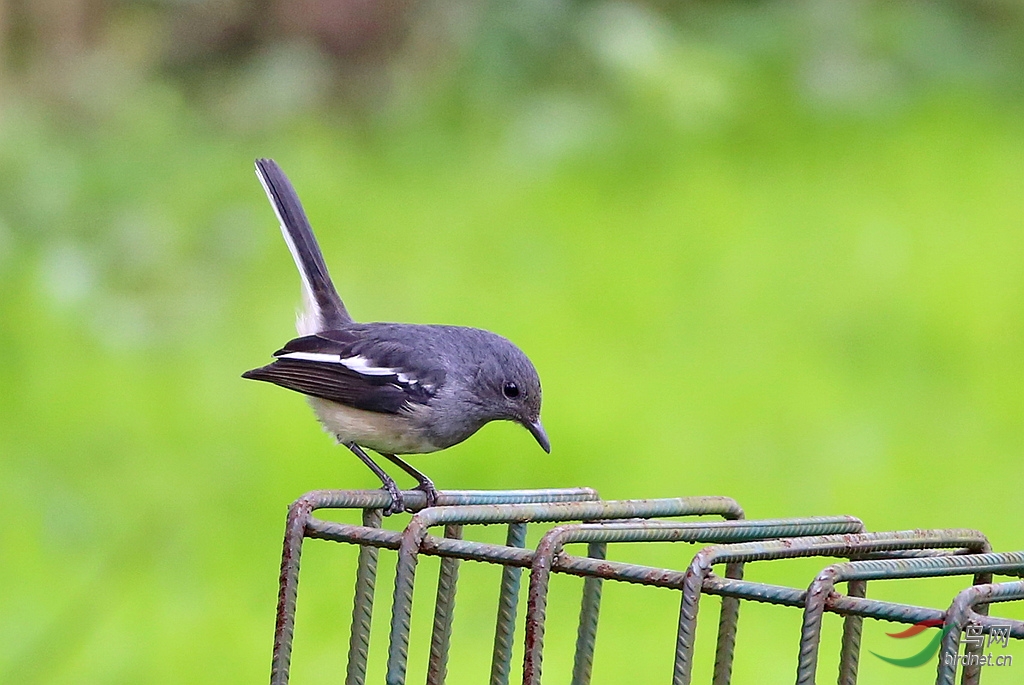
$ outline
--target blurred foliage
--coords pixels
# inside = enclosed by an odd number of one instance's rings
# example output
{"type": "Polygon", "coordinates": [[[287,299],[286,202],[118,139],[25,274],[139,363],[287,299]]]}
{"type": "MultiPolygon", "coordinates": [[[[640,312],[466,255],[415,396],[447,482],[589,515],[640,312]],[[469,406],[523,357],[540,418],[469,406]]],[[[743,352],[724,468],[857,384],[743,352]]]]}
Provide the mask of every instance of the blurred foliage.
{"type": "MultiPolygon", "coordinates": [[[[329,443],[298,396],[237,378],[291,336],[299,282],[250,165],[255,156],[275,156],[293,178],[320,237],[338,287],[357,319],[473,324],[506,334],[531,354],[545,382],[545,420],[556,451],[548,458],[514,425],[491,425],[460,447],[415,461],[446,489],[595,486],[608,498],[725,494],[739,499],[751,517],[851,513],[875,529],[945,526],[979,527],[1002,549],[1022,548],[1020,487],[1024,473],[1024,200],[1023,14],[1016,2],[569,3],[329,3],[53,2],[0,4],[4,60],[0,102],[0,615],[0,683],[253,682],[267,677],[284,505],[309,488],[375,486],[371,473],[329,443]]],[[[664,590],[608,587],[594,682],[637,682],[668,678],[677,604],[664,590]]],[[[313,542],[306,551],[294,667],[296,684],[340,676],[354,551],[313,542]]],[[[783,682],[793,674],[798,613],[744,606],[735,682],[783,682]]],[[[497,572],[467,563],[456,624],[451,682],[479,682],[486,671],[497,572]]],[[[579,582],[560,577],[554,585],[545,672],[555,680],[568,674],[579,582]]],[[[878,584],[871,595],[940,606],[962,581],[878,584]]],[[[749,569],[750,578],[801,586],[824,562],[749,569]]],[[[669,546],[613,552],[643,562],[682,567],[693,548],[669,546]]],[[[430,612],[417,611],[410,677],[421,679],[430,612]]],[[[864,655],[861,682],[892,682],[894,668],[864,655]]],[[[371,660],[379,681],[388,613],[381,610],[371,660]]],[[[886,625],[868,624],[864,647],[887,653],[886,625]]],[[[713,629],[701,635],[702,679],[708,678],[713,629]]],[[[988,683],[1017,682],[1012,669],[988,669],[988,683]]],[[[899,673],[900,683],[930,682],[929,669],[899,673]]],[[[378,588],[386,605],[388,561],[378,588]]]]}

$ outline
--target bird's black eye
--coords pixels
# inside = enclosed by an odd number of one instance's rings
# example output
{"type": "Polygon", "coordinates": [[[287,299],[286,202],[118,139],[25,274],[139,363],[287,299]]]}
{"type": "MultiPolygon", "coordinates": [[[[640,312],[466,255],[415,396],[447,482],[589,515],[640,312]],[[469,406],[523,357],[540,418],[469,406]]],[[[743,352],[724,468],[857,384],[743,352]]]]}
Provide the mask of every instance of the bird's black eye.
{"type": "Polygon", "coordinates": [[[519,394],[519,389],[517,385],[513,382],[506,382],[503,387],[503,393],[505,397],[510,398],[516,398],[519,394]]]}

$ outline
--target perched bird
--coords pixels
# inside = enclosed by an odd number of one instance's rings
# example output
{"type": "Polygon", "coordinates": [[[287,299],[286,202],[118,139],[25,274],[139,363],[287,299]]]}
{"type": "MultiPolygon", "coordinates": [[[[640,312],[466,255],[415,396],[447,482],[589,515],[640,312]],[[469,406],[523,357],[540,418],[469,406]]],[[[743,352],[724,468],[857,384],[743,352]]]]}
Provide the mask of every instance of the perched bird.
{"type": "Polygon", "coordinates": [[[461,442],[492,420],[508,420],[524,425],[547,453],[551,446],[540,421],[541,386],[537,370],[524,353],[507,339],[485,330],[455,326],[354,322],[333,285],[314,234],[295,191],[285,174],[272,159],[257,159],[256,172],[279,219],[283,235],[300,273],[304,305],[295,324],[300,335],[275,353],[271,364],[245,372],[243,378],[265,381],[305,394],[323,428],[349,449],[379,477],[392,499],[388,514],[406,509],[400,491],[393,479],[363,450],[372,449],[413,477],[426,495],[428,507],[437,503],[437,491],[430,479],[396,455],[436,452],[461,442]]]}

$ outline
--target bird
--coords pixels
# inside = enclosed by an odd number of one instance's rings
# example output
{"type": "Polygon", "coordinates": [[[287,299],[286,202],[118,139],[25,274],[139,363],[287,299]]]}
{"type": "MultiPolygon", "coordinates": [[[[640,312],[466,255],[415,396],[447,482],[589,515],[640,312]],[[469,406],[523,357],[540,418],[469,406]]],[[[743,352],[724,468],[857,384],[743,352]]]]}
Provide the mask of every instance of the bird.
{"type": "Polygon", "coordinates": [[[391,502],[383,511],[387,515],[409,510],[395,481],[365,450],[372,450],[416,480],[428,507],[437,505],[438,492],[431,479],[398,456],[437,452],[464,441],[490,421],[512,421],[526,428],[545,452],[550,453],[551,445],[540,419],[542,395],[538,371],[524,352],[506,338],[485,330],[463,326],[354,321],[333,284],[317,241],[294,187],[275,160],[262,158],[255,161],[256,173],[277,216],[286,244],[299,271],[303,304],[295,320],[298,336],[273,353],[272,363],[242,373],[243,378],[267,382],[304,394],[323,428],[352,452],[381,480],[382,488],[390,494],[391,502]]]}

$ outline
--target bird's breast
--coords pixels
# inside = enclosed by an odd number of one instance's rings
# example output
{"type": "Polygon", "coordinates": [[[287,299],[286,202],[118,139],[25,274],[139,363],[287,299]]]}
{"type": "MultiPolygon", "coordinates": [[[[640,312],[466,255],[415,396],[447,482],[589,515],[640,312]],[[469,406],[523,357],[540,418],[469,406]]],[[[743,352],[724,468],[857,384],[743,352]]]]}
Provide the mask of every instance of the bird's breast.
{"type": "Polygon", "coordinates": [[[380,413],[353,408],[331,401],[309,396],[309,401],[317,417],[326,430],[333,435],[342,443],[351,443],[383,453],[398,454],[413,454],[434,452],[449,446],[441,443],[424,425],[417,412],[423,412],[426,408],[395,414],[380,413]]]}

